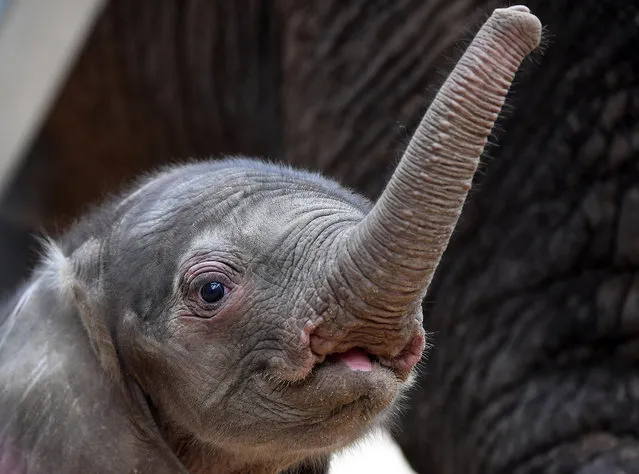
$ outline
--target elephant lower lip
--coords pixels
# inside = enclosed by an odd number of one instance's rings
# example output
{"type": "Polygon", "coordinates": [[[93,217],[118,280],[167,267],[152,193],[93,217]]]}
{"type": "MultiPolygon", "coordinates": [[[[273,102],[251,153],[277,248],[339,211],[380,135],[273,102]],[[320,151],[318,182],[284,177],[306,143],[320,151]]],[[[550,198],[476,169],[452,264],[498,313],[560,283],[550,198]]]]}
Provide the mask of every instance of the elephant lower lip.
{"type": "Polygon", "coordinates": [[[369,372],[373,370],[373,364],[369,355],[363,349],[354,348],[342,353],[331,354],[327,358],[328,361],[333,362],[344,362],[351,370],[356,371],[369,372]]]}

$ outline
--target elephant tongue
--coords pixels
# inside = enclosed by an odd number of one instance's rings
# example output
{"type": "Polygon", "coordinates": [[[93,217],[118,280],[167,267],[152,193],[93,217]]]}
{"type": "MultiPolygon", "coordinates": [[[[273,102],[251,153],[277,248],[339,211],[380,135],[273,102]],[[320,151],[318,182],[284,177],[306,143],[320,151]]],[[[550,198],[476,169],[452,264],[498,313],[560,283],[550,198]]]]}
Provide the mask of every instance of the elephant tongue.
{"type": "Polygon", "coordinates": [[[367,372],[372,370],[372,364],[370,359],[368,355],[363,350],[359,349],[351,349],[343,353],[335,354],[335,359],[345,362],[347,366],[351,369],[355,371],[362,371],[367,372]]]}

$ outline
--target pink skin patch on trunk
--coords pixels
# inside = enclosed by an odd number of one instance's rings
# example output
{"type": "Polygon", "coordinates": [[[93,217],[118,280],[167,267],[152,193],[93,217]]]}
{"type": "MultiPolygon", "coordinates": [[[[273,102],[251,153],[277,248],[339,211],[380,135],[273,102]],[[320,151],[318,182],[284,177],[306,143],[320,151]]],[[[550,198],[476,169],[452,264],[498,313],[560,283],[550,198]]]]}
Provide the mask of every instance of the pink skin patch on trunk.
{"type": "Polygon", "coordinates": [[[361,371],[365,372],[372,371],[372,363],[367,353],[360,349],[351,349],[343,353],[333,354],[331,358],[337,361],[343,361],[352,371],[361,371]]]}

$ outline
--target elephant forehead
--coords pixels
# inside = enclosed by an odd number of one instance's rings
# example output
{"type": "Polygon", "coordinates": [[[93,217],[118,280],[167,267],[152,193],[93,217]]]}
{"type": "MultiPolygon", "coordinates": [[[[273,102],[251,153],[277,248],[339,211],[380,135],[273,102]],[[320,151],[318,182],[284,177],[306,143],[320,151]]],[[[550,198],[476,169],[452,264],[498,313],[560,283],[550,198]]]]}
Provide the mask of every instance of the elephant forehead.
{"type": "Polygon", "coordinates": [[[290,260],[291,254],[299,255],[294,260],[300,263],[305,255],[309,258],[326,248],[332,234],[353,225],[362,219],[364,212],[349,204],[335,199],[331,196],[315,193],[311,195],[305,192],[282,190],[276,193],[268,192],[252,194],[250,198],[240,201],[218,221],[203,223],[204,230],[195,236],[187,253],[210,248],[218,242],[224,242],[248,261],[255,263],[272,263],[283,260],[290,260]]]}
{"type": "Polygon", "coordinates": [[[130,206],[113,229],[124,237],[147,240],[154,235],[163,234],[163,244],[171,235],[183,241],[185,237],[194,237],[192,230],[230,225],[236,235],[240,227],[240,235],[254,235],[259,232],[276,233],[276,229],[286,229],[292,218],[298,225],[300,219],[309,218],[313,212],[357,212],[367,204],[351,196],[342,188],[326,180],[307,174],[286,172],[268,167],[257,169],[232,167],[208,169],[200,165],[164,175],[142,187],[123,200],[130,206]]]}
{"type": "Polygon", "coordinates": [[[185,232],[202,220],[219,220],[238,205],[246,191],[246,185],[233,181],[224,176],[197,175],[180,177],[172,180],[158,180],[137,191],[124,202],[137,197],[137,202],[122,216],[115,229],[122,235],[136,239],[148,237],[159,232],[165,232],[171,229],[181,229],[185,232]]]}
{"type": "Polygon", "coordinates": [[[270,250],[276,250],[283,240],[305,238],[316,239],[326,226],[339,223],[354,223],[360,221],[364,215],[362,211],[349,204],[340,201],[329,196],[318,193],[312,193],[289,191],[278,195],[258,194],[253,201],[240,207],[237,213],[238,222],[242,223],[241,234],[245,239],[253,241],[261,247],[270,250]]]}

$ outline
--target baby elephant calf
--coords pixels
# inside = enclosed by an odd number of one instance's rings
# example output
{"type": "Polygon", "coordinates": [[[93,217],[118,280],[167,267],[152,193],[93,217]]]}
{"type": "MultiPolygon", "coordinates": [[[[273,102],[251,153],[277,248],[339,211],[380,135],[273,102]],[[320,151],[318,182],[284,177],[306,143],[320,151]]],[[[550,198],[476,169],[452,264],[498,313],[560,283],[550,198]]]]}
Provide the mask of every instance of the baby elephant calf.
{"type": "Polygon", "coordinates": [[[421,302],[458,218],[484,146],[521,61],[539,44],[540,22],[523,6],[496,10],[486,22],[431,105],[380,199],[374,204],[317,175],[247,159],[232,159],[179,166],[158,173],[88,214],[56,242],[47,242],[44,256],[33,275],[0,311],[0,474],[87,473],[230,473],[325,472],[331,453],[348,445],[388,419],[425,347],[421,302]]]}

